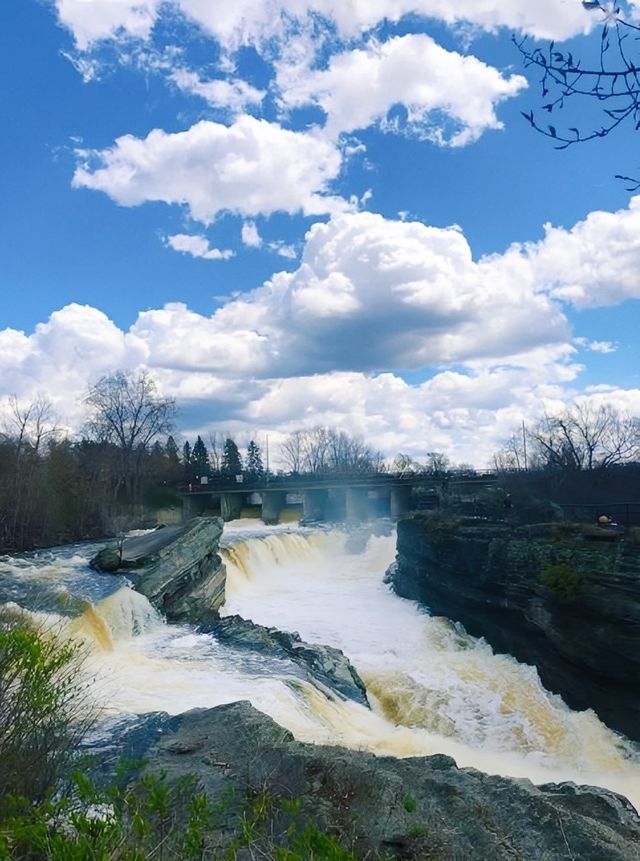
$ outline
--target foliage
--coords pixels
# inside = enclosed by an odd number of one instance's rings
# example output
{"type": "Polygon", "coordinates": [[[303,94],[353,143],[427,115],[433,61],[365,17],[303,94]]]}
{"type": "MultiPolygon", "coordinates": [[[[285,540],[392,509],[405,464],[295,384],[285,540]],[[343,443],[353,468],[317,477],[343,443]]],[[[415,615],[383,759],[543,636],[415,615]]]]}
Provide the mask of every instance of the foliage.
{"type": "Polygon", "coordinates": [[[133,861],[204,858],[205,834],[212,824],[213,812],[205,795],[195,791],[192,779],[170,783],[164,774],[144,776],[125,789],[115,784],[101,789],[85,776],[76,772],[68,793],[33,805],[25,798],[13,798],[11,807],[0,822],[0,860],[30,861],[133,861]]]}
{"type": "MultiPolygon", "coordinates": [[[[637,42],[640,27],[625,18],[623,11],[617,2],[601,2],[597,0],[583,0],[583,6],[600,17],[601,25],[599,46],[594,59],[575,57],[571,51],[560,51],[552,41],[545,47],[531,47],[527,39],[515,40],[526,66],[539,70],[542,96],[545,101],[542,108],[549,120],[560,111],[570,112],[573,107],[584,117],[585,109],[591,106],[598,108],[598,122],[591,128],[579,128],[584,119],[576,119],[576,125],[564,130],[556,123],[544,121],[531,110],[522,114],[533,128],[554,141],[557,149],[564,149],[573,144],[605,137],[622,126],[625,122],[632,123],[636,131],[640,128],[640,85],[637,42]]],[[[638,181],[632,180],[634,190],[638,188],[638,181]]]]}
{"type": "Polygon", "coordinates": [[[46,793],[64,774],[73,760],[76,745],[85,733],[92,718],[82,683],[78,679],[79,650],[72,645],[58,643],[51,636],[6,623],[0,626],[0,772],[0,801],[10,794],[24,795],[31,799],[42,799],[46,793]]]}
{"type": "Polygon", "coordinates": [[[247,446],[246,469],[247,474],[252,478],[259,479],[263,477],[265,473],[262,457],[261,450],[254,440],[251,440],[247,446]]]}
{"type": "Polygon", "coordinates": [[[570,601],[576,598],[584,581],[583,575],[577,571],[568,563],[546,563],[541,568],[538,578],[540,583],[551,591],[555,597],[561,601],[570,601]]]}
{"type": "Polygon", "coordinates": [[[190,460],[196,479],[208,475],[210,470],[209,455],[207,448],[199,434],[190,453],[190,460]]]}
{"type": "Polygon", "coordinates": [[[227,438],[224,444],[221,465],[221,471],[223,475],[230,476],[238,475],[242,473],[242,462],[238,447],[233,439],[227,438]]]}

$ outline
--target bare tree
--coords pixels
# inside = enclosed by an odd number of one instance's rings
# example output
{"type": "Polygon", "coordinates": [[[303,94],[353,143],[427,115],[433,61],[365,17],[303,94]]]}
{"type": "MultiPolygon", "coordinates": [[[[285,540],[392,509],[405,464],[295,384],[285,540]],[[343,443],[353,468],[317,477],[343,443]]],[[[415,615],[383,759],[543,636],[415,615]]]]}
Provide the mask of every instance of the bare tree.
{"type": "Polygon", "coordinates": [[[299,473],[302,469],[303,456],[301,439],[304,431],[298,430],[290,434],[288,438],[280,445],[280,458],[286,470],[295,473],[299,473]]]}
{"type": "MultiPolygon", "coordinates": [[[[601,2],[597,0],[583,0],[582,5],[602,19],[598,61],[591,63],[586,62],[569,51],[560,51],[553,41],[544,48],[532,47],[526,39],[515,40],[527,66],[539,69],[542,96],[545,101],[541,109],[547,115],[543,119],[532,110],[522,113],[534,129],[554,141],[557,149],[564,149],[573,144],[605,137],[627,122],[633,124],[635,130],[640,129],[640,58],[638,50],[638,38],[640,27],[625,18],[624,11],[617,2],[601,2]],[[572,107],[577,109],[578,115],[574,125],[562,128],[551,120],[561,109],[570,112],[572,107]],[[600,121],[590,127],[584,128],[585,110],[590,104],[601,108],[600,121]]],[[[638,180],[618,175],[617,177],[632,182],[632,191],[640,187],[638,180]]]]}
{"type": "Polygon", "coordinates": [[[636,460],[640,454],[640,425],[637,419],[621,413],[610,405],[593,406],[588,403],[577,403],[556,416],[544,416],[530,435],[533,450],[545,466],[563,470],[584,470],[605,469],[617,464],[636,460]]]}
{"type": "Polygon", "coordinates": [[[21,403],[15,394],[8,398],[8,417],[5,421],[5,429],[3,436],[10,438],[14,441],[16,448],[16,454],[19,458],[26,444],[30,446],[35,453],[39,451],[43,442],[57,433],[56,420],[51,401],[39,395],[35,400],[25,404],[21,403]]]}
{"type": "Polygon", "coordinates": [[[523,433],[514,431],[511,435],[504,443],[501,449],[493,455],[494,468],[499,472],[521,471],[527,468],[527,460],[526,441],[523,433]]]}
{"type": "Polygon", "coordinates": [[[285,465],[291,472],[304,472],[314,474],[342,472],[371,472],[381,469],[383,465],[382,454],[374,451],[359,437],[354,437],[339,429],[318,426],[308,429],[300,429],[292,433],[280,447],[280,456],[285,465]]]}
{"type": "Polygon", "coordinates": [[[116,495],[124,489],[129,500],[135,499],[139,483],[141,459],[151,443],[158,437],[171,431],[176,411],[175,399],[158,396],[155,381],[146,370],[136,373],[118,371],[112,375],[103,377],[89,390],[84,400],[91,412],[87,427],[89,432],[97,441],[115,446],[118,452],[119,467],[115,490],[116,495]]]}

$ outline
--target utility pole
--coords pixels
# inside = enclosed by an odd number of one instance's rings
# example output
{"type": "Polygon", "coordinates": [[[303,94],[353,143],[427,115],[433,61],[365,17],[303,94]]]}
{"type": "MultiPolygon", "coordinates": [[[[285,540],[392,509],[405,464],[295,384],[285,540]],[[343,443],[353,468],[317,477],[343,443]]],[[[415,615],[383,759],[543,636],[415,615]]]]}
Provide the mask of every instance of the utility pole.
{"type": "Polygon", "coordinates": [[[267,432],[266,437],[266,446],[265,450],[266,458],[266,480],[269,481],[269,436],[267,432]]]}
{"type": "Polygon", "coordinates": [[[522,421],[522,431],[523,447],[524,463],[524,467],[525,471],[528,471],[527,456],[526,435],[526,431],[524,419],[522,421]]]}

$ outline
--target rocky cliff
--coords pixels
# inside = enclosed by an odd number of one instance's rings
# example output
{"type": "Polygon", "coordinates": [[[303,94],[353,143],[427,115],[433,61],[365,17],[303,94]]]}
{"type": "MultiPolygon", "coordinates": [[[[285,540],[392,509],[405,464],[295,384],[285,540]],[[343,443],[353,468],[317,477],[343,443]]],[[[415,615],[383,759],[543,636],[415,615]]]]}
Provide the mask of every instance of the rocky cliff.
{"type": "Polygon", "coordinates": [[[147,597],[156,608],[171,622],[187,621],[196,623],[217,618],[217,611],[224,601],[225,593],[226,570],[218,552],[224,522],[219,518],[196,518],[183,527],[166,527],[136,538],[126,539],[121,547],[111,546],[100,552],[91,562],[94,568],[104,571],[131,571],[135,573],[135,589],[147,597]]]}
{"type": "Polygon", "coordinates": [[[503,524],[456,520],[439,515],[411,515],[398,523],[397,559],[387,575],[398,595],[423,602],[432,612],[462,623],[470,634],[484,637],[495,649],[537,666],[544,686],[560,695],[575,709],[593,708],[606,724],[636,740],[640,738],[640,549],[630,537],[602,535],[567,524],[514,527],[503,524]],[[597,537],[616,539],[595,542],[597,537]]]}
{"type": "Polygon", "coordinates": [[[489,776],[472,769],[459,769],[451,758],[441,755],[400,760],[342,748],[311,745],[296,741],[291,734],[244,701],[206,710],[195,710],[175,717],[147,716],[145,723],[108,750],[112,757],[144,758],[147,773],[163,771],[171,781],[193,774],[197,782],[190,792],[204,791],[221,812],[215,832],[207,835],[204,856],[213,858],[232,857],[239,859],[299,857],[412,861],[511,861],[530,858],[539,861],[629,861],[637,856],[640,834],[640,818],[626,799],[602,789],[567,784],[535,786],[528,781],[489,776]],[[293,827],[301,834],[310,822],[336,838],[351,854],[322,854],[323,844],[312,847],[319,851],[290,855],[273,847],[286,846],[293,827]],[[249,835],[250,843],[243,843],[241,835],[249,835]],[[226,855],[233,844],[237,854],[226,855]]]}

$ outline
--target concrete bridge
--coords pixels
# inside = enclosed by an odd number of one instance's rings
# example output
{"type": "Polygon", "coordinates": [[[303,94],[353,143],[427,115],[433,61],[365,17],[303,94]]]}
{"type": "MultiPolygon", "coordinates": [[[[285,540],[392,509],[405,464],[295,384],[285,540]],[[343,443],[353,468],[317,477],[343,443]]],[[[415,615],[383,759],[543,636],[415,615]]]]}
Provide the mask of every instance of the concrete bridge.
{"type": "Polygon", "coordinates": [[[289,510],[298,510],[303,519],[311,521],[358,522],[379,517],[398,518],[415,508],[417,491],[425,502],[431,498],[435,507],[442,495],[473,496],[481,490],[495,483],[496,477],[494,473],[435,476],[380,473],[356,475],[268,477],[270,479],[236,481],[231,479],[215,479],[206,484],[190,485],[188,490],[182,494],[184,519],[188,519],[206,511],[219,512],[225,521],[236,520],[247,506],[260,506],[262,521],[267,524],[279,523],[282,512],[289,510]]]}

